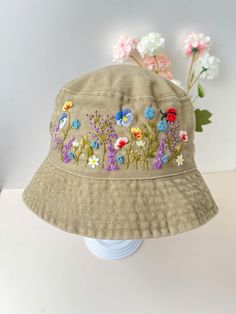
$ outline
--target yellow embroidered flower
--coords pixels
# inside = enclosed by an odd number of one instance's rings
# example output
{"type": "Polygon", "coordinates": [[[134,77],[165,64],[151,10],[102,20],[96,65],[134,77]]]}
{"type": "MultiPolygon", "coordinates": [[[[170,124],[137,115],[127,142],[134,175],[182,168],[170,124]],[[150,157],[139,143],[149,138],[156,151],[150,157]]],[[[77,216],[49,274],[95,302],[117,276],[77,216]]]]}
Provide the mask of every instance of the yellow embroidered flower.
{"type": "Polygon", "coordinates": [[[63,106],[63,109],[61,109],[65,112],[72,108],[73,106],[73,105],[72,101],[66,101],[63,106]]]}
{"type": "Polygon", "coordinates": [[[143,138],[142,132],[140,128],[131,128],[131,132],[137,140],[142,140],[143,138]]]}

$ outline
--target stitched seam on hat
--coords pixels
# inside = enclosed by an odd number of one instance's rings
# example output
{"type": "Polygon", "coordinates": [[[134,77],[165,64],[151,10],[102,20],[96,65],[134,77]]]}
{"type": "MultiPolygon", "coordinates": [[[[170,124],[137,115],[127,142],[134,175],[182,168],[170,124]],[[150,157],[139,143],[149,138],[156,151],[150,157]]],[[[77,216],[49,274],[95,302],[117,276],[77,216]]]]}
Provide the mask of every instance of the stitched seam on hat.
{"type": "Polygon", "coordinates": [[[98,180],[118,181],[122,181],[141,180],[149,180],[165,178],[176,176],[187,173],[191,172],[198,169],[196,167],[191,169],[180,172],[174,174],[170,174],[154,177],[148,177],[130,178],[102,178],[92,177],[76,174],[68,170],[66,170],[62,168],[57,165],[52,161],[51,161],[49,157],[45,158],[55,167],[62,171],[75,176],[87,179],[98,180]]]}
{"type": "MultiPolygon", "coordinates": [[[[151,95],[145,95],[133,96],[125,95],[121,93],[117,92],[112,92],[108,90],[84,90],[82,91],[78,91],[79,92],[75,95],[97,96],[107,96],[105,95],[114,96],[119,96],[123,98],[134,99],[146,98],[150,98],[156,101],[169,100],[175,99],[178,100],[182,101],[183,100],[188,100],[191,102],[190,98],[186,95],[184,96],[178,97],[175,95],[166,95],[165,97],[155,98],[151,95]]],[[[66,91],[72,93],[73,95],[76,91],[72,89],[63,87],[65,88],[62,88],[62,91],[66,91]]]]}

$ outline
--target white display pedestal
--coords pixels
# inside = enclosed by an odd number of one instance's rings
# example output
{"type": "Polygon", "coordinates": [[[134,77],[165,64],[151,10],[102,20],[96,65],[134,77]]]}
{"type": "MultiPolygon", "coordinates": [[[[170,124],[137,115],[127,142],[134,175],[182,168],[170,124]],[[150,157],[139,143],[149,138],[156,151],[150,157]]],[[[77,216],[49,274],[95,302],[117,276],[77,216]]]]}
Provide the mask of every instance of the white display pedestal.
{"type": "Polygon", "coordinates": [[[89,238],[85,238],[85,242],[89,250],[95,255],[100,258],[106,259],[109,260],[116,260],[125,258],[131,255],[138,250],[143,242],[143,240],[106,240],[89,238]]]}

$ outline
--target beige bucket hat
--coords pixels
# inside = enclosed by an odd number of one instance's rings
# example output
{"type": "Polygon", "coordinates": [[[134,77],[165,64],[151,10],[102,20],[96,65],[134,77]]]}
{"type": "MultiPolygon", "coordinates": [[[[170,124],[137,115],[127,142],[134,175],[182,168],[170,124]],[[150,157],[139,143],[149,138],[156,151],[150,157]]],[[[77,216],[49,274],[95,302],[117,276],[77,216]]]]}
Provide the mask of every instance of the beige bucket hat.
{"type": "Polygon", "coordinates": [[[26,205],[41,218],[53,225],[66,231],[88,237],[107,239],[130,239],[153,238],[180,233],[203,225],[217,213],[218,209],[194,161],[194,145],[195,115],[190,99],[183,90],[171,82],[149,71],[132,64],[124,64],[106,67],[67,83],[58,94],[50,123],[51,145],[48,155],[23,193],[23,199],[26,205]]]}

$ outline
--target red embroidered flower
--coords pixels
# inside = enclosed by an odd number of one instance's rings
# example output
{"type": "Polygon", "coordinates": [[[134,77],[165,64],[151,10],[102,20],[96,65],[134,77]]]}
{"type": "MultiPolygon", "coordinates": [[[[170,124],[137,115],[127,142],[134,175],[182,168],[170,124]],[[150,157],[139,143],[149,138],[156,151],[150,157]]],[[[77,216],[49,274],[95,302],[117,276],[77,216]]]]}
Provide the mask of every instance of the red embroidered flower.
{"type": "Polygon", "coordinates": [[[127,143],[128,143],[129,139],[125,137],[119,137],[116,141],[114,145],[115,149],[118,150],[122,149],[127,143]]]}
{"type": "Polygon", "coordinates": [[[183,142],[187,142],[188,140],[188,138],[187,131],[180,131],[179,133],[180,137],[183,142]]]}

